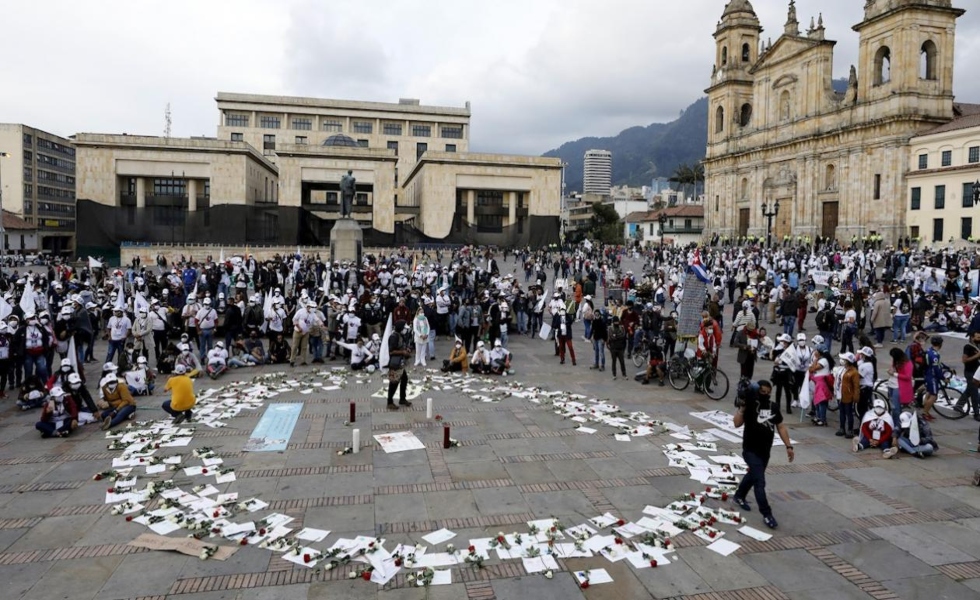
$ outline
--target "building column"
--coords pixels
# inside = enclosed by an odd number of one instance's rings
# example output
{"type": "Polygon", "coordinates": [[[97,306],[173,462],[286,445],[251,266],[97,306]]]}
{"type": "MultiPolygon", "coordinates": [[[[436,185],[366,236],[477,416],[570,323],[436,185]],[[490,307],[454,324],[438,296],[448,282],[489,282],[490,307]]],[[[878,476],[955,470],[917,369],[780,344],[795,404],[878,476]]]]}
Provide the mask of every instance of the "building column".
{"type": "Polygon", "coordinates": [[[188,208],[189,212],[197,212],[197,181],[193,179],[189,179],[187,182],[188,204],[188,208]]]}
{"type": "Polygon", "coordinates": [[[512,226],[516,224],[516,213],[518,198],[518,192],[512,192],[508,192],[508,196],[509,220],[508,225],[512,226]]]}
{"type": "Polygon", "coordinates": [[[145,208],[146,183],[146,179],[142,177],[138,177],[136,180],[136,206],[138,209],[145,208]]]}
{"type": "Polygon", "coordinates": [[[467,225],[475,225],[475,200],[476,194],[475,190],[469,190],[466,192],[467,196],[467,225]]]}

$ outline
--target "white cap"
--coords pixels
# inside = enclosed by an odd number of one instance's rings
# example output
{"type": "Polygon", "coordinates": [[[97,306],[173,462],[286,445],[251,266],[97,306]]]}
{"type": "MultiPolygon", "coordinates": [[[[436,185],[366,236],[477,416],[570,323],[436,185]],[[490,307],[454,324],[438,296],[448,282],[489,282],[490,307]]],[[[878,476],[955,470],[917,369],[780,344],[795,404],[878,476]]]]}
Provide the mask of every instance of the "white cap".
{"type": "Polygon", "coordinates": [[[501,340],[498,339],[494,341],[494,345],[495,347],[499,347],[502,346],[501,340]]]}
{"type": "Polygon", "coordinates": [[[479,341],[477,345],[478,348],[481,348],[485,346],[485,345],[483,341],[479,341]]]}
{"type": "Polygon", "coordinates": [[[177,364],[174,368],[174,373],[177,375],[182,375],[186,373],[186,366],[182,364],[177,364]]]}
{"type": "Polygon", "coordinates": [[[139,356],[137,359],[137,364],[147,364],[147,358],[144,356],[139,356]]]}
{"type": "Polygon", "coordinates": [[[51,388],[49,394],[53,397],[60,397],[66,394],[60,386],[55,386],[51,388]]]}
{"type": "Polygon", "coordinates": [[[114,372],[118,370],[118,367],[114,363],[108,362],[103,365],[102,371],[105,373],[106,372],[114,372]]]}
{"type": "Polygon", "coordinates": [[[820,345],[824,343],[825,339],[821,336],[819,335],[815,335],[812,340],[812,344],[816,345],[820,345]]]}
{"type": "Polygon", "coordinates": [[[849,352],[845,353],[840,353],[840,358],[853,364],[854,363],[856,362],[856,358],[854,354],[849,352]]]}
{"type": "Polygon", "coordinates": [[[874,356],[874,350],[870,347],[865,346],[861,348],[858,352],[863,355],[867,357],[871,357],[874,356]]]}

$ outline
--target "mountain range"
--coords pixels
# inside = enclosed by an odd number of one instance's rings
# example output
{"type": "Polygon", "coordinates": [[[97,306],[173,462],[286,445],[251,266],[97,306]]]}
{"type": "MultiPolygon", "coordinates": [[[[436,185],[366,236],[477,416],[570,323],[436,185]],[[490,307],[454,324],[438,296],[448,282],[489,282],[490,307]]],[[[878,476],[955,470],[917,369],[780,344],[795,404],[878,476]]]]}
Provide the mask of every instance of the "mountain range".
{"type": "MultiPolygon", "coordinates": [[[[614,137],[587,137],[565,143],[556,149],[546,152],[543,156],[560,158],[568,165],[565,172],[566,192],[582,191],[585,152],[592,149],[604,149],[612,152],[613,164],[612,184],[617,185],[641,186],[649,185],[654,177],[671,177],[679,166],[697,163],[704,158],[707,139],[708,113],[708,101],[706,97],[702,97],[683,110],[678,119],[668,123],[656,123],[628,128],[614,137]]],[[[847,78],[832,81],[835,91],[842,94],[847,88],[847,78]]]]}

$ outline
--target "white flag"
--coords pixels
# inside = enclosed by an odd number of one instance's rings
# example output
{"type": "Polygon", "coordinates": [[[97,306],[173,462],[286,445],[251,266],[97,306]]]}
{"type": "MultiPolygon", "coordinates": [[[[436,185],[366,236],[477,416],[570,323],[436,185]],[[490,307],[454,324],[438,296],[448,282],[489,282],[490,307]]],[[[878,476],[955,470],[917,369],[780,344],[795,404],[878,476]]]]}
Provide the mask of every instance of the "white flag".
{"type": "Polygon", "coordinates": [[[0,320],[5,320],[12,312],[12,306],[4,299],[0,296],[0,320]]]}
{"type": "Polygon", "coordinates": [[[138,311],[143,310],[149,311],[149,304],[141,292],[136,292],[134,296],[134,309],[137,313],[138,311]]]}
{"type": "MultiPolygon", "coordinates": [[[[272,293],[265,292],[265,298],[263,308],[263,314],[265,319],[270,319],[274,316],[272,298],[272,293]]],[[[265,333],[268,325],[268,321],[264,320],[260,328],[263,333],[265,333]]]]}
{"type": "Polygon", "coordinates": [[[104,266],[101,262],[90,256],[88,257],[89,267],[91,269],[97,268],[101,268],[104,266]]]}
{"type": "Polygon", "coordinates": [[[61,360],[59,366],[67,361],[71,365],[74,372],[76,373],[80,373],[77,361],[77,354],[74,337],[70,337],[67,356],[61,360]]]}
{"type": "Polygon", "coordinates": [[[224,264],[225,260],[223,246],[220,250],[219,257],[219,262],[220,264],[224,264]]]}
{"type": "Polygon", "coordinates": [[[392,316],[390,313],[389,315],[381,342],[381,347],[379,353],[379,364],[382,368],[386,368],[390,359],[388,342],[393,330],[393,325],[392,316]]]}
{"type": "Polygon", "coordinates": [[[25,288],[24,292],[20,300],[20,306],[25,316],[35,314],[36,311],[33,287],[30,283],[25,288]]]}
{"type": "Polygon", "coordinates": [[[125,284],[123,280],[118,280],[118,284],[119,286],[114,306],[124,311],[126,310],[125,288],[125,284]]]}

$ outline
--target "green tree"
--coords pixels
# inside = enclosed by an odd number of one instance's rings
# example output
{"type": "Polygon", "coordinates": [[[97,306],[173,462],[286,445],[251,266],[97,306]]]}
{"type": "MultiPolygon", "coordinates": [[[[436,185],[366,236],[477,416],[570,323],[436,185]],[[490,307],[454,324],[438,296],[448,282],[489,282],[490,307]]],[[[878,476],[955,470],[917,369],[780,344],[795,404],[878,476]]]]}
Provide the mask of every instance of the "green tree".
{"type": "Polygon", "coordinates": [[[623,225],[616,210],[610,205],[597,202],[593,204],[593,215],[591,219],[590,236],[594,239],[606,244],[623,244],[623,225]]]}
{"type": "Polygon", "coordinates": [[[669,180],[681,184],[681,189],[686,195],[693,198],[696,192],[698,183],[704,181],[704,170],[703,163],[698,162],[691,164],[683,164],[679,165],[669,180]]]}

